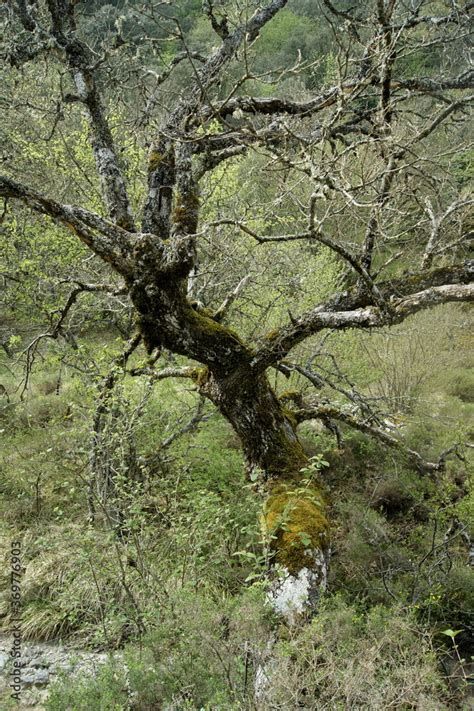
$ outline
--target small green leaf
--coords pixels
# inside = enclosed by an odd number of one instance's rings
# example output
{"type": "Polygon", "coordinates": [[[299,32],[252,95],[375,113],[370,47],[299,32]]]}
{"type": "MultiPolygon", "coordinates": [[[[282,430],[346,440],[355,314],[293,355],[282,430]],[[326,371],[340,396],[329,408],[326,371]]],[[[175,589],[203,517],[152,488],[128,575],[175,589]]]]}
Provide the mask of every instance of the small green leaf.
{"type": "Polygon", "coordinates": [[[305,532],[299,532],[299,536],[301,541],[304,546],[309,547],[311,544],[311,537],[305,532]]]}
{"type": "Polygon", "coordinates": [[[463,631],[464,630],[453,630],[449,628],[450,629],[443,630],[442,633],[443,634],[449,637],[454,640],[455,637],[463,631]]]}
{"type": "Polygon", "coordinates": [[[251,559],[256,559],[256,557],[254,553],[247,551],[238,551],[232,554],[234,556],[238,556],[245,557],[251,559]]]}

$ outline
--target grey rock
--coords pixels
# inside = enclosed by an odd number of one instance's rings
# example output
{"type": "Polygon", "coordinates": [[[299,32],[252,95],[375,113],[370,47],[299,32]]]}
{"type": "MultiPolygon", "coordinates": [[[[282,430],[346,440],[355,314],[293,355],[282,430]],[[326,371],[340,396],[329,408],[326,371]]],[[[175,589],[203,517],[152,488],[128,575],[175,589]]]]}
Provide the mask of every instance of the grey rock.
{"type": "Polygon", "coordinates": [[[44,669],[27,669],[22,675],[22,683],[26,686],[37,686],[45,685],[49,683],[50,677],[48,670],[44,669]]]}
{"type": "Polygon", "coordinates": [[[51,661],[48,659],[43,655],[41,657],[35,658],[32,659],[29,666],[36,668],[49,668],[51,665],[51,661]]]}
{"type": "Polygon", "coordinates": [[[65,672],[69,673],[75,670],[77,665],[70,661],[66,659],[67,660],[57,661],[52,664],[50,668],[53,673],[58,673],[65,672]]]}
{"type": "MultiPolygon", "coordinates": [[[[22,708],[30,708],[34,711],[43,711],[45,701],[50,691],[50,684],[61,676],[71,677],[75,678],[80,675],[94,677],[100,668],[109,658],[108,654],[67,647],[60,643],[38,643],[33,645],[24,641],[22,648],[22,655],[21,662],[24,693],[22,697],[22,708]]],[[[12,638],[0,634],[0,709],[1,711],[3,694],[8,692],[10,657],[12,638]]],[[[118,652],[114,656],[117,661],[123,662],[122,656],[118,652]]]]}

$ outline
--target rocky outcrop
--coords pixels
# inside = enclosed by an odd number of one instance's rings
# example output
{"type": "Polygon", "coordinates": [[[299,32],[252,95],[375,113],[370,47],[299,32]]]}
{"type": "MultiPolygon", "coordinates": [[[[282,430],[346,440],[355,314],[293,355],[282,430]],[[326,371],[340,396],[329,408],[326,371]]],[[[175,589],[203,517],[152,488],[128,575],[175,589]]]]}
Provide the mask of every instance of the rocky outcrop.
{"type": "MultiPolygon", "coordinates": [[[[21,700],[16,708],[32,711],[41,711],[49,692],[50,684],[63,675],[94,675],[100,667],[108,658],[108,654],[91,652],[74,648],[56,643],[23,643],[22,648],[22,655],[20,660],[21,674],[21,700]]],[[[10,684],[11,680],[12,660],[10,653],[12,646],[12,641],[8,636],[0,637],[0,706],[7,701],[11,693],[10,684]]]]}

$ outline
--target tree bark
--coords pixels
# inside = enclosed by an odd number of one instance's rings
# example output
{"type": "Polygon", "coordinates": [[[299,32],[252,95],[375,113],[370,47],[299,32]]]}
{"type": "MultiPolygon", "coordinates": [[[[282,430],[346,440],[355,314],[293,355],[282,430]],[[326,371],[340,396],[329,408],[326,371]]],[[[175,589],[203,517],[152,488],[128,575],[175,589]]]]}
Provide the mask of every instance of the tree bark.
{"type": "Polygon", "coordinates": [[[243,367],[223,378],[209,370],[200,387],[201,392],[211,399],[230,423],[241,440],[249,471],[258,474],[257,480],[265,496],[261,522],[272,556],[274,574],[269,593],[269,599],[275,610],[282,615],[288,624],[293,624],[303,616],[310,615],[316,611],[319,598],[326,585],[329,554],[329,525],[327,515],[327,502],[320,483],[310,479],[304,469],[309,462],[295,431],[296,422],[275,395],[265,375],[254,373],[251,368],[243,367]]]}

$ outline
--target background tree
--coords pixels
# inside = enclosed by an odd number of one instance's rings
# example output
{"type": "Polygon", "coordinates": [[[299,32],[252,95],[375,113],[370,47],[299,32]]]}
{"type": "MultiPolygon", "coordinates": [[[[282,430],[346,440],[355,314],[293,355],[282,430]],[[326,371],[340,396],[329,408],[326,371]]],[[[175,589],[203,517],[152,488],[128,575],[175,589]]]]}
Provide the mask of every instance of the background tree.
{"type": "MultiPolygon", "coordinates": [[[[128,295],[139,329],[118,365],[125,368],[128,355],[142,342],[153,362],[142,373],[188,378],[231,424],[242,443],[250,478],[265,497],[264,522],[275,560],[283,569],[272,590],[275,607],[289,617],[313,608],[326,579],[329,548],[327,497],[297,435],[297,424],[316,417],[335,430],[339,422],[377,436],[388,446],[400,448],[400,441],[384,429],[382,414],[352,387],[342,389],[351,410],[294,390],[281,393],[268,380],[275,371],[284,377],[296,372],[319,390],[327,381],[314,367],[327,335],[353,329],[378,329],[399,324],[411,315],[441,303],[472,300],[471,268],[466,259],[469,199],[460,162],[467,160],[467,110],[472,99],[472,73],[466,60],[471,4],[376,2],[359,9],[323,1],[315,19],[336,37],[324,64],[300,46],[277,66],[259,59],[259,46],[267,42],[271,52],[293,22],[285,0],[257,3],[203,3],[203,18],[214,30],[212,48],[200,39],[198,29],[186,34],[186,2],[175,12],[168,2],[122,4],[115,22],[91,30],[91,5],[49,0],[44,3],[6,3],[4,53],[13,69],[3,99],[12,115],[25,109],[20,87],[31,66],[46,66],[47,108],[27,104],[49,128],[46,138],[51,142],[60,124],[78,131],[86,118],[96,177],[90,167],[65,191],[62,186],[78,167],[73,153],[62,157],[59,170],[45,159],[28,172],[24,155],[18,161],[12,133],[7,141],[7,169],[0,181],[0,194],[7,200],[6,220],[23,215],[21,206],[66,228],[103,262],[96,270],[111,281],[87,284],[73,274],[74,289],[48,336],[57,337],[76,298],[85,291],[128,295]],[[179,367],[158,368],[169,353],[186,359],[179,367]],[[252,155],[250,184],[241,179],[252,155]],[[140,162],[146,166],[146,182],[140,179],[140,162]],[[239,314],[238,303],[252,306],[239,314]],[[299,97],[291,96],[297,81],[299,97]]],[[[422,471],[440,471],[445,459],[429,464],[415,451],[407,453],[422,471]]],[[[25,128],[14,126],[25,144],[25,128]]]]}

